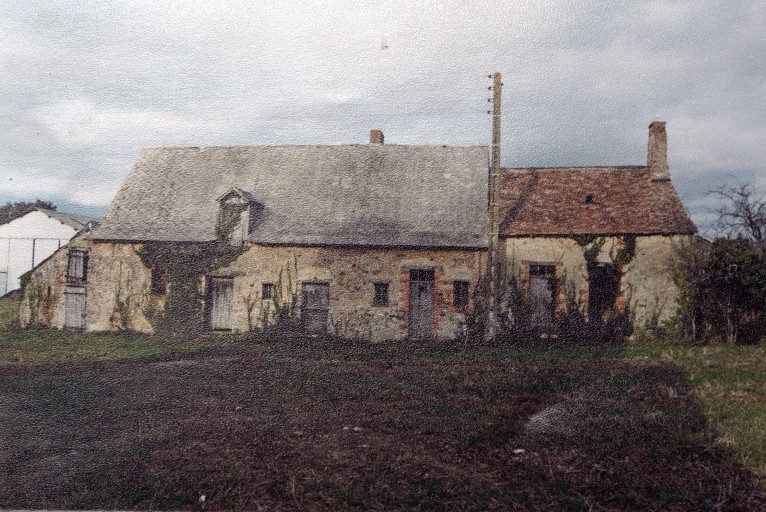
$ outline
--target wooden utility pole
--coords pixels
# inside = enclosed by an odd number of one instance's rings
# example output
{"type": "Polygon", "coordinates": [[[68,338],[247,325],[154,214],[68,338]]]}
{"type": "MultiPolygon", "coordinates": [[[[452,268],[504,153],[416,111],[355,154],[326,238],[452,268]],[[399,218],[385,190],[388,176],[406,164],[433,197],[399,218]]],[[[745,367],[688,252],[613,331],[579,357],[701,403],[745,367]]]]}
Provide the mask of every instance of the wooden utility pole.
{"type": "Polygon", "coordinates": [[[488,227],[488,268],[489,272],[488,295],[488,308],[487,325],[485,331],[485,339],[490,341],[494,339],[498,333],[499,315],[499,303],[498,299],[500,251],[499,232],[499,204],[500,146],[501,92],[502,84],[500,72],[495,72],[493,76],[493,106],[492,115],[493,119],[492,130],[491,160],[489,173],[488,188],[489,195],[488,214],[489,218],[488,227]]]}

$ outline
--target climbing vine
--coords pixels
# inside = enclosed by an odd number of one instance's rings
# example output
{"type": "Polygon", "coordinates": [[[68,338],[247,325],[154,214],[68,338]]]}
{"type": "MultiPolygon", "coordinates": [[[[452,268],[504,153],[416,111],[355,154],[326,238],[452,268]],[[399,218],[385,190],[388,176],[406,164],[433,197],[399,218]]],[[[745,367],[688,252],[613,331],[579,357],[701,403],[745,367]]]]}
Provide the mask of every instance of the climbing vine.
{"type": "Polygon", "coordinates": [[[136,251],[145,266],[155,272],[160,272],[167,276],[168,290],[164,308],[160,311],[151,304],[145,312],[147,317],[156,332],[181,337],[194,337],[202,330],[204,322],[204,298],[201,292],[200,279],[211,271],[228,266],[247,250],[245,245],[232,245],[228,242],[246,205],[229,205],[223,204],[219,213],[218,221],[215,229],[217,240],[209,242],[188,243],[162,242],[146,242],[136,251]]]}
{"type": "Polygon", "coordinates": [[[32,280],[29,276],[24,284],[25,293],[29,304],[30,311],[29,326],[37,326],[41,324],[40,311],[43,301],[43,297],[42,284],[36,279],[32,280]]]}
{"type": "Polygon", "coordinates": [[[248,331],[252,331],[257,327],[262,330],[277,326],[288,328],[294,327],[297,320],[298,288],[298,255],[293,253],[293,258],[280,268],[277,280],[272,285],[272,295],[267,299],[254,292],[242,297],[247,314],[248,331]],[[260,302],[259,316],[256,320],[253,316],[253,311],[260,302]]]}
{"type": "Polygon", "coordinates": [[[148,317],[156,332],[192,337],[202,329],[204,320],[203,297],[200,291],[200,278],[216,269],[229,265],[245,251],[244,246],[234,246],[222,241],[199,243],[146,242],[137,252],[145,266],[153,270],[165,273],[168,277],[168,291],[164,309],[160,311],[152,310],[148,317]]]}
{"type": "Polygon", "coordinates": [[[241,215],[248,207],[247,203],[238,204],[236,203],[221,203],[219,210],[215,233],[218,240],[224,241],[228,242],[234,230],[241,220],[241,215]]]}
{"type": "MultiPolygon", "coordinates": [[[[620,284],[625,271],[624,267],[632,261],[636,253],[636,246],[637,236],[628,234],[616,240],[609,252],[609,257],[612,263],[607,274],[597,272],[599,265],[598,258],[606,242],[606,237],[588,236],[577,236],[573,238],[583,249],[583,255],[585,260],[588,279],[592,280],[594,276],[600,276],[600,282],[607,282],[613,291],[615,299],[620,293],[620,284]],[[621,242],[618,247],[617,240],[621,242]]],[[[589,311],[591,318],[589,329],[591,336],[597,339],[618,339],[632,333],[633,316],[630,304],[630,296],[625,298],[625,306],[616,310],[612,304],[610,314],[605,315],[606,319],[601,316],[601,311],[594,317],[595,311],[589,311]]],[[[590,283],[590,289],[589,293],[593,293],[593,283],[590,283]]]]}
{"type": "Polygon", "coordinates": [[[296,309],[298,302],[298,268],[297,255],[294,254],[292,262],[288,262],[284,267],[280,269],[277,280],[274,284],[273,301],[275,307],[276,321],[280,325],[295,319],[297,313],[296,309]]]}
{"type": "Polygon", "coordinates": [[[622,239],[623,243],[613,256],[611,256],[614,263],[619,266],[624,266],[631,262],[635,256],[636,252],[636,243],[637,239],[636,235],[629,234],[624,236],[622,239]]]}
{"type": "Polygon", "coordinates": [[[590,236],[586,237],[575,237],[575,241],[583,248],[583,253],[589,273],[593,266],[597,265],[598,261],[598,256],[606,242],[606,237],[592,237],[590,236]]]}
{"type": "MultiPolygon", "coordinates": [[[[583,249],[584,258],[589,269],[598,263],[598,257],[606,242],[606,237],[586,236],[575,236],[574,239],[583,249]]],[[[636,235],[628,234],[621,238],[622,244],[615,252],[614,247],[610,252],[610,258],[613,264],[621,267],[631,262],[635,256],[637,239],[636,235]]]]}

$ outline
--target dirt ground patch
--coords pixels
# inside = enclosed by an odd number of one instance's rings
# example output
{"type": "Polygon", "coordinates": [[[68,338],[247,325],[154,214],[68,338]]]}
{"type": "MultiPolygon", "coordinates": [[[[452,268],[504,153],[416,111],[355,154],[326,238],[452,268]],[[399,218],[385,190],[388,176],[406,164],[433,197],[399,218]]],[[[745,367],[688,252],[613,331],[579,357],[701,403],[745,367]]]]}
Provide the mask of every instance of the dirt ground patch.
{"type": "Polygon", "coordinates": [[[607,356],[553,357],[546,354],[449,351],[405,346],[392,351],[362,344],[308,346],[303,344],[214,353],[200,353],[165,359],[0,367],[0,508],[139,508],[305,510],[373,509],[380,510],[766,510],[766,500],[756,478],[715,437],[679,368],[670,363],[625,361],[607,356]]]}

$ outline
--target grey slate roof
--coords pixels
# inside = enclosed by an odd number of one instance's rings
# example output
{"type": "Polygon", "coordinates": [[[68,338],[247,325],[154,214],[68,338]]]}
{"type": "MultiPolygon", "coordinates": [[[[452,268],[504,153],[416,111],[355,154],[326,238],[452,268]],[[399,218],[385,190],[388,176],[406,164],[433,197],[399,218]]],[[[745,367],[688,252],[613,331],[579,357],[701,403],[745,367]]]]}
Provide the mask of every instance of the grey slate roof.
{"type": "Polygon", "coordinates": [[[64,224],[69,226],[79,231],[87,228],[89,224],[94,225],[98,223],[98,219],[91,217],[68,213],[37,207],[36,210],[47,215],[52,218],[58,220],[64,224]]]}
{"type": "Polygon", "coordinates": [[[416,146],[371,144],[334,146],[266,146],[191,148],[154,148],[144,150],[91,238],[120,241],[207,241],[214,240],[219,198],[234,187],[253,195],[264,205],[254,221],[249,240],[256,243],[273,244],[461,247],[485,247],[488,147],[416,146]]]}

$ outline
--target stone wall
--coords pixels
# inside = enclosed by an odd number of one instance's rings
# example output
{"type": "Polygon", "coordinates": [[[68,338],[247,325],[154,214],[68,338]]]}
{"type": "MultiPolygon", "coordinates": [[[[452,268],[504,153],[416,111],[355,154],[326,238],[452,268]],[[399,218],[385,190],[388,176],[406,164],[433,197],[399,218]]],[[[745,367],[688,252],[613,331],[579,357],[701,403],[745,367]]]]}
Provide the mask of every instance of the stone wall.
{"type": "Polygon", "coordinates": [[[121,330],[128,329],[152,333],[152,326],[145,317],[150,305],[162,309],[162,299],[152,298],[149,294],[151,274],[144,266],[136,253],[137,245],[124,244],[93,243],[80,238],[72,241],[38,266],[33,272],[24,295],[20,311],[20,320],[23,328],[36,323],[60,329],[65,327],[66,312],[65,291],[68,286],[66,281],[69,253],[71,249],[85,249],[89,251],[88,273],[85,288],[85,327],[87,331],[121,330]]]}
{"type": "Polygon", "coordinates": [[[263,282],[281,287],[281,296],[287,300],[294,296],[296,313],[300,308],[300,282],[327,282],[330,286],[330,305],[329,332],[344,337],[372,340],[401,339],[407,336],[409,273],[410,268],[433,268],[436,274],[434,320],[436,338],[447,339],[461,335],[466,313],[474,310],[472,301],[464,308],[454,308],[453,281],[458,280],[469,281],[471,293],[475,290],[479,274],[486,262],[486,255],[479,251],[357,248],[284,247],[253,246],[232,265],[212,275],[234,277],[233,329],[244,331],[274,322],[276,305],[273,300],[264,300],[261,296],[263,282]],[[388,282],[389,298],[388,305],[373,305],[374,282],[388,282]]]}
{"type": "MultiPolygon", "coordinates": [[[[636,240],[635,252],[630,261],[621,265],[622,276],[619,285],[619,295],[616,302],[617,308],[629,307],[635,327],[639,328],[657,321],[661,322],[669,319],[675,313],[677,290],[673,282],[672,259],[675,245],[679,243],[682,236],[638,236],[636,240]]],[[[581,245],[574,238],[560,237],[505,238],[506,274],[520,279],[522,285],[528,274],[529,264],[548,264],[556,266],[556,276],[564,286],[559,286],[557,301],[559,311],[565,307],[567,288],[576,294],[576,299],[582,312],[587,316],[589,291],[587,264],[584,252],[590,245],[581,245]]],[[[604,242],[596,257],[596,262],[613,264],[620,248],[624,247],[625,237],[604,237],[604,242]]]]}
{"type": "MultiPolygon", "coordinates": [[[[486,269],[486,253],[482,251],[316,247],[277,247],[252,245],[229,267],[213,271],[210,276],[233,277],[232,328],[236,331],[259,329],[276,322],[279,303],[286,308],[292,300],[295,317],[300,313],[301,282],[327,282],[330,290],[329,332],[344,337],[377,340],[406,338],[408,332],[409,292],[409,270],[415,268],[435,269],[434,335],[441,340],[462,335],[468,314],[474,310],[474,296],[478,279],[486,269]],[[467,307],[454,306],[453,285],[455,280],[469,281],[471,299],[467,307]],[[375,282],[388,283],[389,301],[387,305],[373,305],[375,282]],[[264,282],[274,284],[277,301],[261,297],[264,282]]],[[[21,324],[40,323],[61,329],[65,322],[65,281],[69,247],[90,247],[88,280],[86,286],[86,331],[129,329],[152,333],[151,315],[163,311],[165,296],[151,295],[151,271],[144,266],[136,251],[141,246],[134,244],[91,243],[77,238],[34,270],[21,309],[21,324]]],[[[676,310],[676,289],[672,279],[671,262],[674,247],[681,237],[647,236],[636,238],[635,255],[621,267],[620,291],[616,304],[618,308],[628,307],[637,327],[667,320],[676,310]]],[[[582,312],[588,314],[588,275],[583,246],[572,238],[558,237],[505,238],[505,272],[526,281],[530,264],[551,264],[556,266],[556,277],[561,283],[556,300],[559,311],[566,307],[566,291],[573,291],[582,312]]],[[[624,240],[619,237],[607,237],[596,257],[597,262],[612,263],[624,240]]],[[[200,292],[204,293],[204,279],[200,279],[200,292]]]]}
{"type": "Polygon", "coordinates": [[[34,325],[44,325],[49,327],[64,328],[64,277],[66,273],[69,246],[64,246],[58,250],[34,269],[24,290],[24,295],[20,305],[20,312],[19,319],[22,327],[28,327],[34,325]]]}
{"type": "MultiPolygon", "coordinates": [[[[442,340],[462,335],[467,315],[473,310],[473,297],[467,307],[454,307],[453,284],[455,280],[468,280],[470,292],[474,293],[478,278],[487,260],[482,251],[301,247],[274,247],[253,245],[230,266],[211,272],[210,277],[233,277],[232,329],[236,331],[259,329],[276,322],[278,305],[288,307],[292,300],[296,319],[300,313],[301,282],[327,282],[330,286],[329,332],[344,337],[372,340],[401,339],[407,336],[409,277],[410,268],[435,269],[434,336],[442,340]],[[389,301],[387,305],[373,305],[374,285],[377,281],[388,283],[389,301]],[[275,294],[280,304],[261,296],[264,282],[280,289],[275,294]]],[[[145,267],[137,253],[139,244],[90,243],[88,278],[86,286],[86,331],[99,331],[127,329],[152,333],[151,315],[163,311],[165,296],[151,295],[151,270],[145,267]]],[[[67,266],[68,250],[62,249],[36,270],[33,280],[52,290],[43,306],[37,305],[38,316],[47,326],[63,328],[65,318],[63,290],[67,266]]],[[[28,325],[31,314],[28,305],[22,315],[28,325]]],[[[204,294],[204,280],[201,275],[200,292],[204,294]]]]}
{"type": "Polygon", "coordinates": [[[89,274],[86,290],[86,331],[125,330],[132,330],[151,333],[153,329],[147,318],[153,310],[160,311],[164,304],[164,298],[153,297],[150,293],[151,279],[151,271],[144,266],[137,252],[140,245],[136,244],[106,243],[93,243],[90,253],[89,274]]]}

